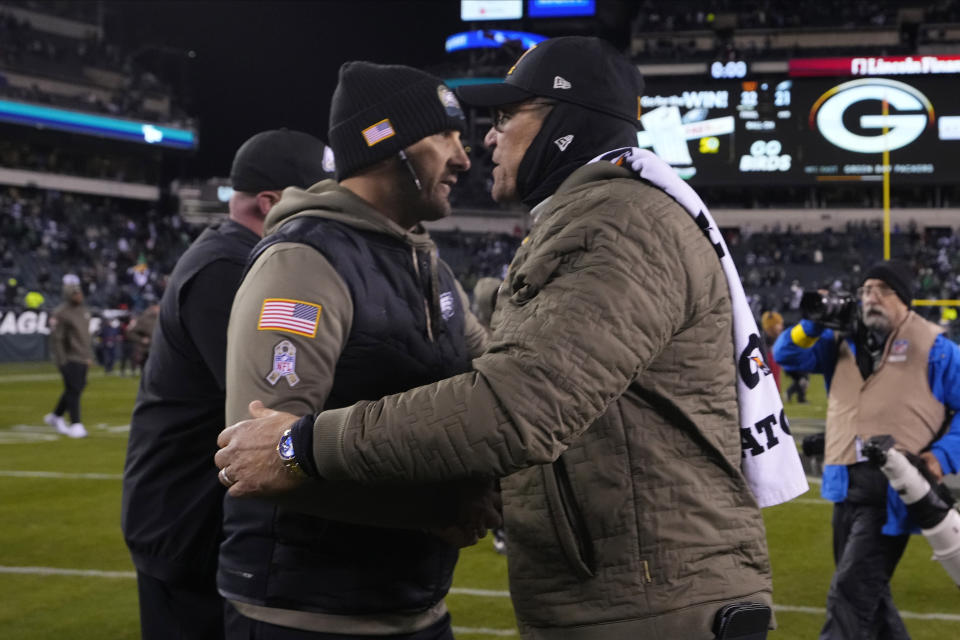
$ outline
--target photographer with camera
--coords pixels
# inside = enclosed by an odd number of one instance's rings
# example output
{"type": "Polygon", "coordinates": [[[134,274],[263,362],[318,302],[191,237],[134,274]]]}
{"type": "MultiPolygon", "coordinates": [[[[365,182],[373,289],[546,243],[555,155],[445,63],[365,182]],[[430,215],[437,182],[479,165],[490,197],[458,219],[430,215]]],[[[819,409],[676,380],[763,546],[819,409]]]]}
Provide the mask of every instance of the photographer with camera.
{"type": "Polygon", "coordinates": [[[912,274],[906,264],[885,260],[867,270],[856,298],[831,296],[823,292],[807,292],[800,306],[805,319],[780,336],[774,346],[774,358],[787,370],[823,373],[828,392],[822,497],[835,503],[833,518],[835,572],[827,598],[827,616],[819,638],[909,638],[892,599],[889,582],[911,534],[920,531],[907,515],[905,505],[877,467],[868,463],[861,449],[871,436],[891,433],[901,449],[920,456],[936,479],[960,470],[960,420],[955,413],[960,404],[960,347],[943,337],[941,328],[910,311],[912,274]]]}

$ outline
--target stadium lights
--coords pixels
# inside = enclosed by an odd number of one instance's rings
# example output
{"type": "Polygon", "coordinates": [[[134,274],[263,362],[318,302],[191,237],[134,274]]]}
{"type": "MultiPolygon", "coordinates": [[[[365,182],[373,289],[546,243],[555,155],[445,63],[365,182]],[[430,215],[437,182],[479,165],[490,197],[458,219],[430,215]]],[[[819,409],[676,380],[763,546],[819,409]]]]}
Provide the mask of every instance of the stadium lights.
{"type": "Polygon", "coordinates": [[[197,135],[191,130],[178,128],[151,123],[135,121],[37,105],[8,100],[0,100],[0,121],[10,123],[117,139],[132,142],[179,149],[192,150],[197,149],[197,135]]]}
{"type": "Polygon", "coordinates": [[[446,39],[445,48],[446,52],[477,48],[498,48],[507,42],[514,41],[519,41],[525,50],[545,40],[545,36],[527,32],[491,29],[455,33],[446,39]]]}

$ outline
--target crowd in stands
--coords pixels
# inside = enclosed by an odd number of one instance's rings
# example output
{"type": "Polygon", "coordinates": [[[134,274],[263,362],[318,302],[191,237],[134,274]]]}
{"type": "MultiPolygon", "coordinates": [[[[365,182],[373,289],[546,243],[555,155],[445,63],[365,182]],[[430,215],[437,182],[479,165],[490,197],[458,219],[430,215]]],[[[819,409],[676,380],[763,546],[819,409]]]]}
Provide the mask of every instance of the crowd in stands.
{"type": "Polygon", "coordinates": [[[0,187],[0,279],[6,288],[2,299],[19,306],[28,291],[40,291],[51,308],[59,301],[62,276],[70,272],[78,275],[90,306],[97,308],[118,308],[122,305],[135,312],[143,309],[162,295],[164,278],[172,269],[177,259],[200,230],[181,221],[177,214],[161,216],[145,202],[63,193],[57,191],[0,187]],[[11,292],[10,279],[16,282],[11,292]]]}
{"type": "MultiPolygon", "coordinates": [[[[716,27],[717,14],[734,15],[737,28],[763,29],[814,28],[818,27],[847,28],[896,24],[897,4],[878,0],[853,0],[838,4],[819,2],[797,2],[793,0],[712,0],[708,2],[683,0],[667,3],[644,0],[640,5],[633,27],[634,32],[709,30],[716,27]]],[[[927,10],[938,17],[948,17],[952,11],[944,5],[956,5],[954,2],[931,2],[927,10]]]]}
{"type": "Polygon", "coordinates": [[[75,39],[39,31],[26,21],[0,8],[0,97],[72,109],[184,126],[192,126],[192,121],[174,105],[167,109],[151,108],[147,100],[150,95],[165,95],[170,92],[155,75],[137,66],[132,54],[92,34],[82,39],[75,39]],[[47,92],[35,83],[28,87],[12,85],[3,73],[4,69],[36,77],[45,77],[64,80],[78,85],[76,92],[47,92]],[[100,68],[120,74],[124,77],[124,86],[103,98],[103,87],[95,90],[81,71],[87,66],[100,68]]]}
{"type": "MultiPolygon", "coordinates": [[[[883,258],[882,229],[879,222],[848,223],[842,230],[828,230],[818,233],[801,233],[774,225],[757,233],[748,229],[726,230],[726,240],[737,265],[753,311],[758,316],[765,310],[779,311],[790,323],[798,320],[800,299],[804,291],[825,289],[837,295],[851,295],[861,283],[861,274],[873,263],[883,258]]],[[[894,226],[891,238],[891,257],[909,262],[915,274],[914,299],[960,300],[960,228],[920,228],[914,223],[901,226],[894,226]]],[[[914,308],[918,313],[936,322],[942,320],[952,339],[960,341],[960,324],[953,313],[938,306],[914,308]]]]}
{"type": "Polygon", "coordinates": [[[523,235],[519,223],[512,234],[498,233],[465,233],[457,231],[431,232],[432,236],[437,245],[440,256],[449,264],[458,280],[467,292],[471,292],[478,279],[484,277],[504,278],[509,264],[520,245],[523,235]]]}
{"type": "MultiPolygon", "coordinates": [[[[666,3],[645,0],[639,7],[632,25],[632,34],[643,41],[642,53],[637,56],[638,60],[687,60],[708,57],[721,60],[734,59],[760,59],[804,56],[803,52],[795,47],[788,50],[775,48],[769,38],[761,45],[751,42],[748,50],[737,50],[732,43],[732,36],[738,30],[829,29],[900,28],[898,12],[902,4],[877,0],[858,0],[841,3],[813,2],[795,2],[791,0],[754,0],[743,2],[732,0],[712,0],[708,2],[695,2],[688,0],[666,3]],[[684,32],[699,32],[714,31],[717,37],[715,51],[700,51],[693,40],[684,36],[684,32]]],[[[886,46],[876,52],[885,55],[904,55],[916,52],[916,44],[942,41],[945,32],[936,25],[960,22],[960,0],[928,0],[909,7],[923,11],[924,27],[917,32],[909,29],[902,30],[900,44],[886,46]]],[[[816,55],[849,55],[856,52],[856,44],[839,42],[836,47],[818,48],[816,55]]]]}
{"type": "MultiPolygon", "coordinates": [[[[54,93],[44,92],[36,83],[27,88],[10,85],[0,70],[0,97],[35,104],[47,105],[70,110],[100,113],[114,116],[158,122],[166,122],[170,120],[165,114],[145,106],[145,94],[138,90],[130,88],[115,93],[107,100],[102,99],[96,91],[80,90],[73,94],[54,93]]],[[[187,120],[181,119],[178,123],[183,124],[187,120]]]]}
{"type": "Polygon", "coordinates": [[[90,35],[83,39],[73,39],[39,31],[32,26],[29,21],[19,18],[8,11],[0,11],[0,61],[9,66],[17,65],[33,58],[67,65],[73,63],[95,66],[110,70],[121,71],[125,63],[125,59],[119,48],[96,37],[92,28],[90,35]]]}
{"type": "Polygon", "coordinates": [[[813,2],[797,2],[793,0],[710,0],[706,2],[698,0],[677,0],[667,3],[644,0],[639,6],[633,26],[634,33],[710,30],[716,28],[717,15],[733,16],[736,28],[749,29],[856,28],[889,26],[897,24],[899,9],[906,7],[923,10],[923,21],[931,23],[960,23],[960,3],[956,0],[929,0],[913,3],[903,3],[880,0],[852,0],[841,3],[813,2]]]}
{"type": "Polygon", "coordinates": [[[141,158],[116,152],[96,154],[87,149],[72,149],[64,145],[44,144],[37,142],[27,143],[0,138],[0,167],[118,181],[146,184],[156,184],[158,180],[156,165],[141,158]]]}
{"type": "MultiPolygon", "coordinates": [[[[6,287],[0,299],[8,307],[21,307],[28,291],[39,290],[50,308],[58,302],[62,274],[78,274],[91,307],[102,309],[125,308],[137,313],[162,296],[164,281],[180,255],[201,230],[175,215],[160,215],[146,203],[41,190],[0,188],[0,286],[6,287]],[[7,284],[12,277],[17,283],[12,287],[7,284]]],[[[725,229],[725,236],[756,315],[765,310],[780,311],[789,322],[797,319],[801,291],[822,288],[838,293],[851,293],[858,287],[861,272],[882,257],[882,233],[879,223],[860,222],[816,233],[801,233],[796,229],[775,224],[756,231],[749,228],[725,229]]],[[[891,243],[893,257],[907,260],[914,266],[916,298],[960,300],[960,228],[919,228],[915,223],[894,227],[891,243]]],[[[519,221],[513,233],[465,233],[458,231],[433,232],[440,254],[469,293],[480,276],[502,278],[524,234],[519,221]]],[[[924,307],[917,310],[937,321],[940,307],[924,307]]],[[[960,322],[948,323],[953,336],[960,337],[960,322]]]]}
{"type": "Polygon", "coordinates": [[[21,8],[27,10],[55,16],[88,24],[97,24],[101,3],[91,2],[78,2],[74,0],[4,0],[5,5],[21,8]]]}
{"type": "MultiPolygon", "coordinates": [[[[78,275],[90,306],[97,308],[126,308],[137,313],[162,295],[165,279],[182,253],[203,228],[185,222],[177,215],[160,215],[147,204],[136,201],[62,193],[56,191],[0,187],[0,284],[4,289],[0,301],[11,307],[21,306],[27,293],[34,290],[43,294],[47,307],[59,302],[61,277],[70,272],[78,275]],[[16,286],[8,286],[10,278],[16,279],[16,286]]],[[[512,234],[466,234],[458,232],[436,232],[434,236],[441,256],[448,262],[468,291],[477,278],[487,276],[502,278],[522,238],[519,224],[512,234]]]]}

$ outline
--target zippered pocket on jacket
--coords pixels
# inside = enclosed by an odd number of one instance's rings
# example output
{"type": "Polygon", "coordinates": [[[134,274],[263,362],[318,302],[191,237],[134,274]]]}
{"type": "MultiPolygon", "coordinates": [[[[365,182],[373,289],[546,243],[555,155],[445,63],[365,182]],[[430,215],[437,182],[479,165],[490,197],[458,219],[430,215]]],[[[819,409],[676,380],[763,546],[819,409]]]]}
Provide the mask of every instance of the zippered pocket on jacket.
{"type": "Polygon", "coordinates": [[[552,464],[542,466],[546,498],[554,528],[561,549],[568,563],[578,578],[585,579],[595,576],[595,565],[592,541],[587,530],[582,514],[577,504],[562,457],[552,464]]]}

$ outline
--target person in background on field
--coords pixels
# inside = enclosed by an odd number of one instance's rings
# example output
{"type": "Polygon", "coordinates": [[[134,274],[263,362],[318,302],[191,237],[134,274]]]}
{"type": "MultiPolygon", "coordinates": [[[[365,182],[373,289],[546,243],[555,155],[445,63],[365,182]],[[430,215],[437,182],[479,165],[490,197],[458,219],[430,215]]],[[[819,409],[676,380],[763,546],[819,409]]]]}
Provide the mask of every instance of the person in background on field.
{"type": "Polygon", "coordinates": [[[78,280],[67,275],[63,288],[63,301],[54,311],[50,319],[50,345],[54,362],[60,371],[64,384],[64,390],[54,410],[44,417],[44,421],[62,434],[74,438],[87,437],[87,432],[82,422],[80,396],[86,385],[88,369],[94,360],[89,328],[91,315],[84,302],[84,296],[78,280]],[[68,426],[63,417],[68,412],[72,423],[68,426]]]}
{"type": "Polygon", "coordinates": [[[782,315],[775,311],[765,311],[761,316],[761,327],[764,333],[763,338],[764,347],[763,352],[766,363],[775,379],[778,390],[782,390],[781,381],[781,368],[774,359],[772,352],[773,345],[777,338],[784,328],[782,315]]]}
{"type": "Polygon", "coordinates": [[[132,349],[132,365],[135,373],[142,372],[150,353],[154,330],[156,326],[159,314],[159,305],[155,300],[142,312],[131,320],[126,331],[126,338],[132,349]]]}
{"type": "Polygon", "coordinates": [[[795,395],[799,404],[807,404],[806,394],[809,383],[809,373],[786,369],[787,376],[791,379],[791,383],[786,390],[787,402],[791,402],[795,395]]]}
{"type": "Polygon", "coordinates": [[[906,640],[909,636],[893,600],[889,582],[912,534],[920,531],[907,515],[905,505],[880,469],[862,454],[862,448],[872,436],[891,435],[900,449],[918,456],[936,481],[960,469],[960,347],[942,336],[942,328],[911,311],[913,274],[907,264],[894,260],[879,262],[866,271],[857,293],[862,311],[851,331],[836,331],[806,318],[776,339],[774,357],[788,370],[823,374],[828,391],[822,496],[833,503],[833,552],[836,568],[827,597],[827,613],[820,640],[883,639],[906,640]]]}
{"type": "Polygon", "coordinates": [[[122,347],[122,332],[120,320],[115,317],[110,318],[103,318],[100,329],[100,336],[103,359],[104,373],[108,375],[111,374],[120,354],[122,347]]]}

